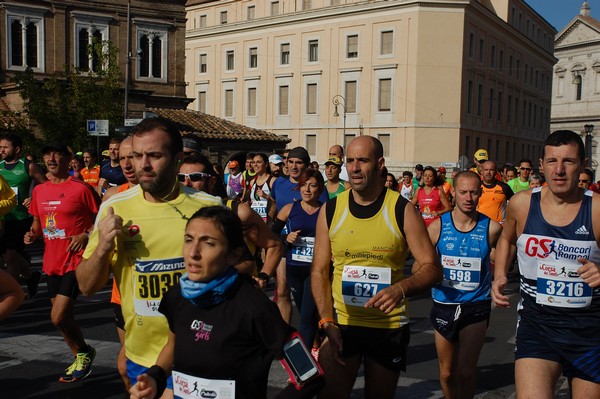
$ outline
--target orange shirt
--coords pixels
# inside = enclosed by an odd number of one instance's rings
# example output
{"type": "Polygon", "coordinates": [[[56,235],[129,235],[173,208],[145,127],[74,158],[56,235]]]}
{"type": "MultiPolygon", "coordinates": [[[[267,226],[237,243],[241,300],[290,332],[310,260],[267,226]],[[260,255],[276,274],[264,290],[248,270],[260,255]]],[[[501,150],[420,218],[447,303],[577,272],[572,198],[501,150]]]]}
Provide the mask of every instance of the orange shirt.
{"type": "Polygon", "coordinates": [[[83,167],[85,168],[81,169],[80,173],[84,182],[93,187],[97,187],[99,183],[100,170],[100,166],[96,164],[93,168],[89,169],[88,167],[83,167]]]}

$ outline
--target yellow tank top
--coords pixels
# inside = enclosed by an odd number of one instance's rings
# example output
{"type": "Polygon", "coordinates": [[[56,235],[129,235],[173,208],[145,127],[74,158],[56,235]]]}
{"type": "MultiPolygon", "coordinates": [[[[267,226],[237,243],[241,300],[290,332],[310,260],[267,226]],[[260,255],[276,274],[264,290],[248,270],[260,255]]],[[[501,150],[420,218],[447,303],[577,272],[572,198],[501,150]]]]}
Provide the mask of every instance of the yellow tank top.
{"type": "Polygon", "coordinates": [[[393,311],[387,314],[376,308],[364,308],[364,304],[379,291],[395,283],[404,278],[404,266],[407,250],[407,244],[396,219],[395,212],[396,203],[400,194],[391,190],[386,190],[385,198],[380,210],[371,218],[359,219],[352,215],[349,209],[349,199],[352,189],[340,194],[337,198],[336,207],[329,230],[329,234],[334,261],[334,268],[332,288],[334,304],[340,324],[376,328],[397,328],[408,323],[407,300],[403,300],[393,311]]]}

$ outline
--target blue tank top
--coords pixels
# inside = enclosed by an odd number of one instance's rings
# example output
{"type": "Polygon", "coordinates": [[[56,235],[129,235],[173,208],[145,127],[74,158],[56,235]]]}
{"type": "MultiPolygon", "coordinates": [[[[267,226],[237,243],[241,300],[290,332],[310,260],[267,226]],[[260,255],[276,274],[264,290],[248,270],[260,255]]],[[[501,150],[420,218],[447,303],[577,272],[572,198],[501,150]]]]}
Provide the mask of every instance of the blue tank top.
{"type": "Polygon", "coordinates": [[[314,247],[314,239],[316,231],[316,226],[319,212],[317,211],[312,214],[308,214],[301,206],[301,201],[295,201],[292,205],[286,226],[288,232],[301,230],[295,243],[287,245],[286,260],[287,265],[292,266],[311,266],[314,247]]]}
{"type": "Polygon", "coordinates": [[[584,194],[579,211],[573,221],[565,226],[553,226],[544,219],[540,206],[541,188],[537,188],[532,191],[529,211],[523,231],[517,242],[518,261],[521,277],[520,285],[522,298],[518,309],[522,316],[531,317],[538,322],[559,327],[565,326],[572,327],[576,326],[588,328],[597,336],[600,325],[600,288],[593,289],[578,276],[577,269],[582,266],[576,259],[580,257],[586,258],[597,264],[600,264],[600,251],[593,232],[592,219],[592,192],[588,190],[584,194]]]}
{"type": "Polygon", "coordinates": [[[490,260],[490,250],[488,238],[490,219],[486,216],[480,213],[477,223],[471,231],[465,232],[458,231],[455,227],[452,218],[452,212],[441,215],[441,226],[440,235],[436,247],[443,270],[444,277],[443,281],[432,288],[432,297],[434,301],[447,304],[455,304],[489,300],[491,287],[490,260]]]}

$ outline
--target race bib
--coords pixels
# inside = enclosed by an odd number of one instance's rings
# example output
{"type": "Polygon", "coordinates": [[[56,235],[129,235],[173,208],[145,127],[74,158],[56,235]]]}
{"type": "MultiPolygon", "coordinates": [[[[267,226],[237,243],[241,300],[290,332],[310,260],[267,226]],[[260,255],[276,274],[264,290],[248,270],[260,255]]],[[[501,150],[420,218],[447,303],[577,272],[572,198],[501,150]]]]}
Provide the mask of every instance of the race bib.
{"type": "Polygon", "coordinates": [[[346,305],[355,306],[363,306],[366,302],[380,291],[390,286],[391,282],[391,267],[385,267],[351,266],[344,266],[342,274],[342,291],[343,301],[346,305]]]}
{"type": "Polygon", "coordinates": [[[163,316],[158,312],[158,308],[163,295],[171,286],[177,283],[184,271],[184,262],[182,258],[172,258],[174,259],[152,260],[136,260],[134,272],[134,307],[136,315],[147,316],[163,316]]]}
{"type": "Polygon", "coordinates": [[[479,287],[481,276],[481,259],[479,258],[461,257],[442,255],[441,262],[443,269],[444,279],[442,283],[443,286],[465,291],[474,291],[479,287]]]}
{"type": "Polygon", "coordinates": [[[258,201],[253,201],[251,207],[266,223],[267,220],[267,209],[268,201],[266,200],[262,200],[258,201]]]}
{"type": "Polygon", "coordinates": [[[172,373],[174,397],[177,399],[195,399],[200,398],[223,399],[235,399],[235,381],[231,380],[212,380],[191,376],[174,370],[172,373]]]}
{"type": "Polygon", "coordinates": [[[11,188],[15,194],[17,199],[18,202],[19,200],[19,188],[17,187],[11,187],[11,188]]]}
{"type": "Polygon", "coordinates": [[[313,257],[314,245],[314,237],[306,237],[298,236],[296,240],[292,245],[292,260],[309,263],[312,262],[313,257]]]}
{"type": "Polygon", "coordinates": [[[537,271],[537,284],[536,303],[549,306],[569,308],[579,308],[590,307],[592,300],[592,288],[586,283],[581,278],[576,270],[581,266],[579,263],[575,264],[555,263],[544,261],[539,261],[537,271]]]}

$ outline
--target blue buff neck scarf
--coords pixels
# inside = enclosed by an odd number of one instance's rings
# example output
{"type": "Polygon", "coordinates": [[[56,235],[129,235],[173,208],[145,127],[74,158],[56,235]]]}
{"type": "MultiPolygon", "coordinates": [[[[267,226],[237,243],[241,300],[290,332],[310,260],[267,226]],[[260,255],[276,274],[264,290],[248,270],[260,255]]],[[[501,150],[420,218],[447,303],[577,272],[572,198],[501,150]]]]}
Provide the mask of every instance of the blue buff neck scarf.
{"type": "Polygon", "coordinates": [[[179,280],[181,289],[181,293],[184,298],[189,299],[195,305],[202,308],[210,307],[220,304],[227,298],[227,294],[229,290],[234,284],[238,278],[238,274],[235,268],[230,267],[226,272],[207,283],[197,282],[190,280],[187,273],[183,274],[179,280]]]}

